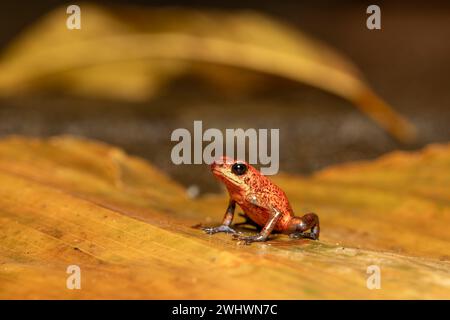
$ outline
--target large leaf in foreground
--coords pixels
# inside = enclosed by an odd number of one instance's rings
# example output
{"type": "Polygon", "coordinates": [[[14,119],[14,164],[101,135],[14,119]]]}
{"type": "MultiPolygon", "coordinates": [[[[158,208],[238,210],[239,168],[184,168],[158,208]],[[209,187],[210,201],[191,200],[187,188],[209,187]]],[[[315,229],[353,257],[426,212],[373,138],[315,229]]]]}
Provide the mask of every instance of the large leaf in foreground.
{"type": "Polygon", "coordinates": [[[226,235],[209,236],[191,226],[198,223],[219,224],[227,201],[226,195],[211,195],[195,200],[186,197],[184,189],[142,160],[127,155],[121,150],[101,143],[69,137],[58,137],[46,140],[12,137],[0,141],[0,298],[287,298],[448,298],[450,287],[450,236],[448,230],[450,215],[450,145],[433,145],[418,153],[394,153],[375,161],[334,167],[323,171],[310,178],[280,175],[275,179],[287,193],[297,214],[313,210],[321,216],[322,236],[320,241],[292,240],[283,235],[276,235],[270,243],[239,246],[226,235]],[[74,264],[80,266],[82,273],[82,290],[66,289],[66,267],[74,264]],[[370,290],[366,288],[367,268],[370,264],[381,267],[381,290],[370,290]]]}

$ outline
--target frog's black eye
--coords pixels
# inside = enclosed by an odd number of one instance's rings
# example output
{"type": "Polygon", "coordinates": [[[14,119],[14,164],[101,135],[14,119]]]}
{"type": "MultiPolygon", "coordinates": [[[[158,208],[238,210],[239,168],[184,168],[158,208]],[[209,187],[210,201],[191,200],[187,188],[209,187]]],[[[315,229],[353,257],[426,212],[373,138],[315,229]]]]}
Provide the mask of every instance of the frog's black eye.
{"type": "Polygon", "coordinates": [[[247,166],[243,163],[235,163],[232,167],[232,172],[237,175],[242,175],[246,173],[247,171],[247,166]]]}

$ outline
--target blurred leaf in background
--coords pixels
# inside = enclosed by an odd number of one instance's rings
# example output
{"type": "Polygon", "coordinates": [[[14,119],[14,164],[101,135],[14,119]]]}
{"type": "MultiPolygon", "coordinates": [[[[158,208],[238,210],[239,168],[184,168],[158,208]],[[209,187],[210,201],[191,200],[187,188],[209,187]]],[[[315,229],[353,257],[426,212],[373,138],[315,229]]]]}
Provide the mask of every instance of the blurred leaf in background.
{"type": "Polygon", "coordinates": [[[374,93],[353,64],[334,50],[296,30],[271,18],[252,12],[232,12],[169,8],[146,9],[125,7],[106,8],[85,3],[80,5],[82,14],[82,30],[69,30],[64,26],[67,15],[64,7],[55,10],[40,20],[15,41],[3,54],[0,64],[0,95],[7,96],[21,93],[51,89],[96,98],[105,98],[132,101],[141,101],[154,97],[170,82],[187,73],[196,73],[207,78],[210,83],[226,90],[247,90],[262,84],[251,77],[238,77],[227,73],[217,74],[210,65],[219,65],[273,75],[313,86],[347,99],[369,116],[393,136],[403,142],[411,141],[415,135],[414,127],[404,118],[374,93]]]}

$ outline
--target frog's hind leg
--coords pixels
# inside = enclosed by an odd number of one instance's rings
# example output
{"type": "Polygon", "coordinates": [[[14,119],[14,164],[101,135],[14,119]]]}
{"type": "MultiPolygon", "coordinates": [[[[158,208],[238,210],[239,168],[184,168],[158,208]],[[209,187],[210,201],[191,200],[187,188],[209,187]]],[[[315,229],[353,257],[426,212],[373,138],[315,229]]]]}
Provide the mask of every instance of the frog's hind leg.
{"type": "Polygon", "coordinates": [[[301,238],[309,238],[315,240],[319,239],[320,230],[319,217],[314,213],[308,213],[301,217],[296,217],[292,218],[289,227],[289,232],[290,232],[289,236],[296,239],[301,238]],[[312,230],[309,232],[304,232],[308,230],[312,230]]]}

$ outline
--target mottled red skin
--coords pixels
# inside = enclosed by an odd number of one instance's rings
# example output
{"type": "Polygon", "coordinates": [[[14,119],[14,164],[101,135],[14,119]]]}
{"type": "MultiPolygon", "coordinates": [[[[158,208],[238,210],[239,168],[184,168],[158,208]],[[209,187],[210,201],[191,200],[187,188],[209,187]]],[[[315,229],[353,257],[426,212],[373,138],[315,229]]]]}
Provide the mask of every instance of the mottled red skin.
{"type": "Polygon", "coordinates": [[[229,193],[231,199],[235,200],[249,218],[261,227],[264,227],[273,213],[268,208],[275,208],[281,211],[282,215],[275,225],[274,230],[281,232],[288,232],[293,231],[292,222],[294,215],[293,211],[286,195],[283,190],[276,185],[247,162],[239,161],[247,165],[248,169],[245,175],[239,177],[240,183],[236,184],[227,176],[223,174],[224,170],[230,172],[232,165],[237,161],[227,158],[223,158],[220,170],[218,168],[218,162],[212,163],[211,168],[212,172],[218,179],[224,183],[229,193]],[[255,205],[247,200],[248,196],[255,194],[260,205],[255,205]]]}
{"type": "Polygon", "coordinates": [[[316,240],[319,238],[320,229],[318,216],[314,213],[308,213],[301,217],[295,217],[293,211],[285,194],[279,187],[274,184],[266,177],[260,174],[254,167],[243,161],[236,161],[227,157],[223,157],[211,165],[211,169],[215,176],[224,183],[228,190],[230,196],[230,200],[221,225],[216,227],[204,227],[203,230],[209,234],[214,234],[220,232],[232,233],[234,238],[248,244],[255,242],[267,241],[270,235],[274,231],[288,233],[291,238],[308,238],[316,240]],[[234,216],[236,203],[242,208],[249,220],[262,227],[261,231],[256,235],[245,236],[230,227],[234,216]],[[307,230],[311,230],[311,232],[304,232],[307,230]]]}

